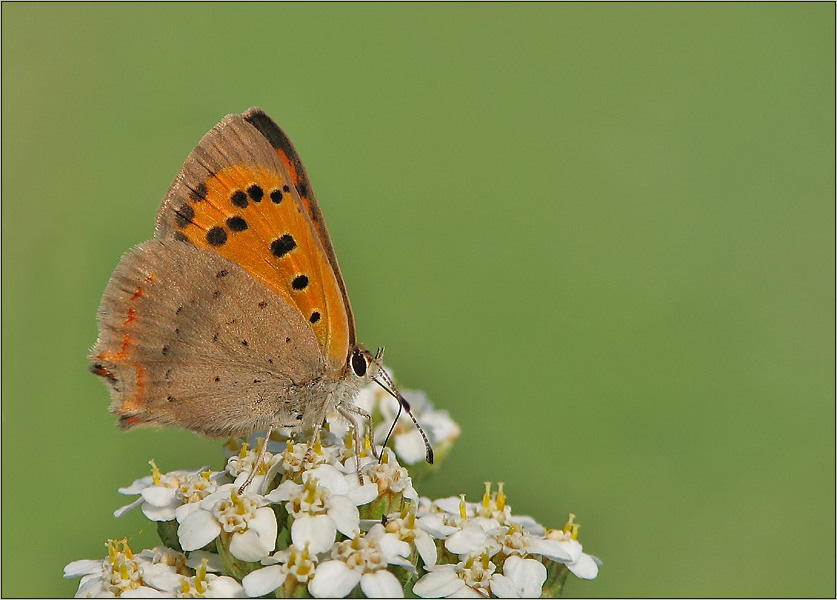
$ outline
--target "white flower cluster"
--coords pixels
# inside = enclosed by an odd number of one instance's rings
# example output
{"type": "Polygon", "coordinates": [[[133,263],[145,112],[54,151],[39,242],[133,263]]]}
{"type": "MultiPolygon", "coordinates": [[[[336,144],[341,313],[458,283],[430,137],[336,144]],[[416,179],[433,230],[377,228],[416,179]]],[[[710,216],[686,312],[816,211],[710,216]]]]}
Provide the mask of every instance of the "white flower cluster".
{"type": "MultiPolygon", "coordinates": [[[[561,530],[546,530],[531,518],[512,515],[501,485],[493,492],[489,483],[481,503],[466,503],[464,496],[431,500],[418,496],[409,472],[396,461],[396,453],[404,462],[423,457],[423,440],[418,453],[412,431],[396,427],[393,443],[396,452],[382,449],[380,461],[371,456],[369,440],[359,454],[364,484],[360,484],[352,432],[333,424],[316,440],[262,439],[227,443],[229,455],[223,471],[203,469],[162,473],[152,460],[152,474],[118,491],[140,498],[114,512],[117,517],[138,506],[149,520],[156,521],[164,545],[134,554],[125,540],[109,540],[106,559],[74,561],[65,567],[64,578],[82,577],[75,597],[344,597],[359,591],[367,597],[401,597],[410,593],[424,597],[526,597],[558,594],[568,572],[587,579],[597,576],[598,560],[582,552],[573,515],[561,530]],[[257,475],[243,491],[239,489],[255,466],[257,475]],[[264,456],[257,466],[257,457],[265,442],[264,456]]],[[[424,397],[414,395],[411,402],[434,447],[448,450],[460,431],[445,413],[433,410],[424,397]]],[[[362,395],[372,398],[367,410],[379,414],[388,412],[377,393],[367,388],[362,395]]]]}

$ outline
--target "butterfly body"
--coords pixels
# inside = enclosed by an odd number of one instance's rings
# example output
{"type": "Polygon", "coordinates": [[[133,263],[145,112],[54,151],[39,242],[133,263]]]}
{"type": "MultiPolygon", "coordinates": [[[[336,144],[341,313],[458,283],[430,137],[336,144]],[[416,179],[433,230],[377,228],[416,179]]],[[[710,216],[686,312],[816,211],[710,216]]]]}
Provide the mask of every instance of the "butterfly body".
{"type": "Polygon", "coordinates": [[[102,378],[111,391],[112,409],[124,429],[142,426],[178,426],[212,438],[240,435],[271,427],[319,427],[329,410],[336,409],[354,424],[353,415],[365,416],[350,401],[378,373],[381,358],[357,344],[349,300],[325,224],[302,164],[286,135],[262,110],[254,108],[241,115],[230,115],[209,132],[191,153],[159,207],[155,237],[124,254],[105,291],[99,311],[99,338],[90,355],[91,371],[102,378]]]}

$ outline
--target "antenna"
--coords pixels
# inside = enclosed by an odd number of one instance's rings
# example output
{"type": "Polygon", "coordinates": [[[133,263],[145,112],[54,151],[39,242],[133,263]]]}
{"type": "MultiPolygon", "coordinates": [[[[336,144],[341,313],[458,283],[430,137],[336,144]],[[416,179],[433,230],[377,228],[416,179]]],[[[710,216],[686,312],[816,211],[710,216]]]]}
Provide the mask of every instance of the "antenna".
{"type": "Polygon", "coordinates": [[[410,409],[410,405],[397,389],[385,370],[382,367],[379,372],[383,377],[389,387],[376,378],[372,380],[399,402],[399,407],[398,412],[386,437],[384,443],[385,448],[390,437],[393,432],[402,409],[409,415],[415,426],[423,438],[426,450],[426,462],[433,465],[433,451],[426,434],[417,421],[410,409]]]}

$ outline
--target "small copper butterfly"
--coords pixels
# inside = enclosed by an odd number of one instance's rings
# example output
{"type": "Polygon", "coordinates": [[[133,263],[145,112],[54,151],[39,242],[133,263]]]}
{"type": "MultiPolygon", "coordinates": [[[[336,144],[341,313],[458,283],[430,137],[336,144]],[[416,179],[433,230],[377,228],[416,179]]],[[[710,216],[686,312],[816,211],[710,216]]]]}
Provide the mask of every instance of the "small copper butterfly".
{"type": "MultiPolygon", "coordinates": [[[[352,403],[353,396],[374,380],[407,405],[381,366],[382,351],[373,354],[357,342],[351,305],[326,225],[302,162],[285,132],[260,108],[252,108],[240,115],[228,115],[194,147],[159,207],[154,238],[135,247],[123,256],[106,288],[98,314],[99,337],[91,353],[91,369],[110,389],[112,408],[124,430],[142,426],[178,426],[208,437],[230,437],[272,428],[313,428],[313,441],[327,414],[334,409],[354,426],[356,451],[361,448],[356,417],[372,418],[352,403]]],[[[432,463],[432,451],[427,443],[427,460],[432,463]]]]}

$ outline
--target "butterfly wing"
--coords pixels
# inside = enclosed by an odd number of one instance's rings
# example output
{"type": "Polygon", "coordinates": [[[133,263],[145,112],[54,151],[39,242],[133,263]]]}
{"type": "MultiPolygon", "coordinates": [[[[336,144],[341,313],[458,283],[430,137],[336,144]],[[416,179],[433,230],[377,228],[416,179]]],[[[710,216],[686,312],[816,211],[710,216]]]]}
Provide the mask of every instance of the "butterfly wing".
{"type": "MultiPolygon", "coordinates": [[[[242,115],[228,115],[205,136],[190,154],[158,210],[156,237],[186,241],[198,248],[215,253],[236,263],[278,295],[297,308],[313,330],[331,371],[343,368],[354,335],[354,326],[343,283],[321,214],[312,196],[304,201],[296,185],[302,185],[306,193],[310,193],[310,185],[294,151],[284,163],[282,154],[275,150],[268,137],[242,115]]],[[[264,124],[256,115],[265,113],[250,110],[251,119],[264,124]]]]}
{"type": "Polygon", "coordinates": [[[167,238],[148,240],[124,255],[106,288],[99,312],[100,336],[91,354],[92,371],[104,379],[111,389],[112,409],[125,429],[143,425],[176,425],[213,437],[236,435],[267,427],[271,423],[305,423],[314,413],[308,409],[305,388],[296,384],[323,375],[326,365],[314,332],[295,306],[237,264],[215,253],[167,238]]]}
{"type": "Polygon", "coordinates": [[[300,157],[289,138],[273,119],[257,106],[247,110],[242,116],[261,133],[276,152],[295,186],[312,222],[318,233],[321,244],[325,251],[340,288],[349,326],[349,346],[356,344],[355,325],[351,306],[345,284],[322,212],[317,202],[308,176],[300,157]]]}

